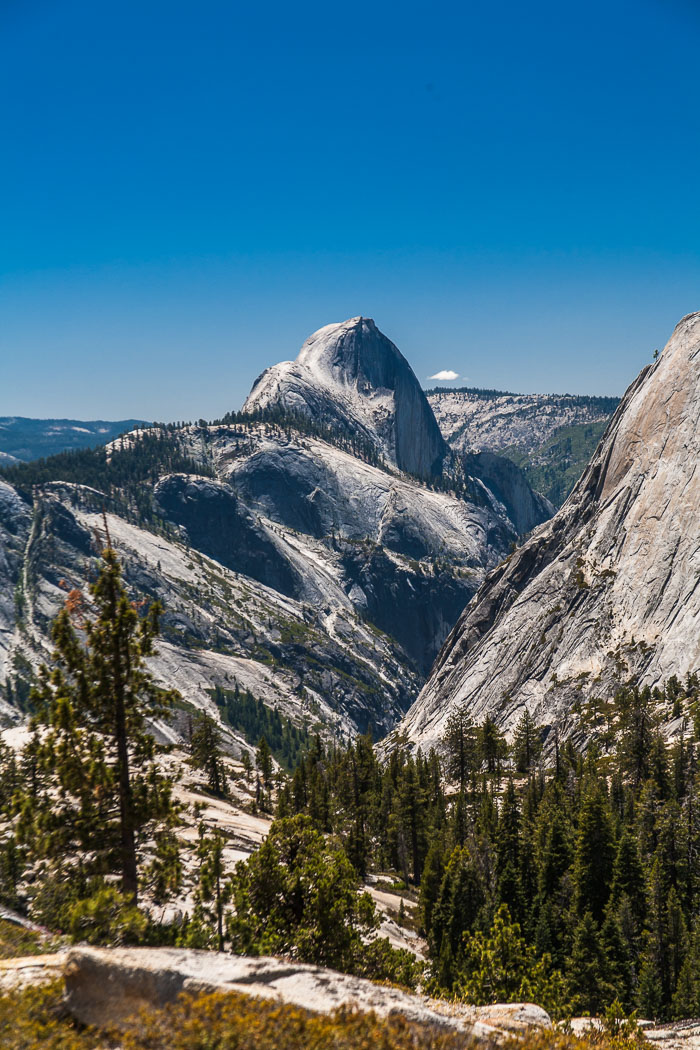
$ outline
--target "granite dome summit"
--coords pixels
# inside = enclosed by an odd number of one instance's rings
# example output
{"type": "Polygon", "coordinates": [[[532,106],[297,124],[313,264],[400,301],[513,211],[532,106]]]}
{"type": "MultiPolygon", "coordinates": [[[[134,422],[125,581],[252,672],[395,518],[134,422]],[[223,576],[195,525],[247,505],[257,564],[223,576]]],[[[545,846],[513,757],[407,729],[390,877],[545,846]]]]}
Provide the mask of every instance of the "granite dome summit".
{"type": "Polygon", "coordinates": [[[369,318],[357,317],[339,323],[329,324],[314,332],[304,343],[295,361],[279,363],[264,371],[255,383],[242,411],[250,413],[274,407],[302,413],[344,431],[359,434],[372,443],[387,462],[409,473],[420,476],[437,475],[448,450],[427,399],[412,369],[398,349],[369,318]]]}
{"type": "Polygon", "coordinates": [[[681,319],[659,359],[645,367],[627,391],[584,474],[559,512],[488,576],[443,646],[427,683],[400,727],[423,749],[438,741],[450,712],[464,703],[477,722],[489,715],[508,731],[527,707],[539,724],[556,725],[566,734],[574,729],[573,705],[596,696],[611,695],[617,685],[629,679],[654,687],[675,674],[681,676],[700,667],[700,365],[700,312],[681,319]]]}
{"type": "Polygon", "coordinates": [[[244,689],[298,725],[310,723],[344,735],[371,727],[377,736],[390,730],[413,701],[444,639],[482,580],[521,535],[549,515],[549,504],[532,492],[516,466],[493,455],[462,460],[448,449],[414,373],[396,347],[365,317],[320,329],[306,341],[296,362],[276,365],[257,381],[243,411],[211,424],[142,427],[98,450],[85,450],[5,469],[0,496],[0,720],[18,719],[38,664],[49,654],[50,623],[65,601],[65,586],[85,592],[93,559],[99,555],[103,507],[129,590],[134,600],[160,599],[165,611],[156,672],[161,682],[180,691],[185,703],[218,713],[210,691],[244,689]]]}

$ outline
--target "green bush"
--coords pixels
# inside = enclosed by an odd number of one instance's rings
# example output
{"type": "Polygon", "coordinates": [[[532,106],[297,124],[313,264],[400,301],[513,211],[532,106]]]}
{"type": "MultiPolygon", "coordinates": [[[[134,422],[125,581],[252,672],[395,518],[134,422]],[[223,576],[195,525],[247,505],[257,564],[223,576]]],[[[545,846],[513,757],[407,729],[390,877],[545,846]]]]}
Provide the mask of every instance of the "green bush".
{"type": "Polygon", "coordinates": [[[140,943],[145,937],[148,926],[148,919],[139,909],[133,906],[130,899],[111,886],[101,886],[90,897],[78,900],[71,909],[69,919],[69,930],[72,940],[94,944],[108,944],[112,946],[140,943]]]}

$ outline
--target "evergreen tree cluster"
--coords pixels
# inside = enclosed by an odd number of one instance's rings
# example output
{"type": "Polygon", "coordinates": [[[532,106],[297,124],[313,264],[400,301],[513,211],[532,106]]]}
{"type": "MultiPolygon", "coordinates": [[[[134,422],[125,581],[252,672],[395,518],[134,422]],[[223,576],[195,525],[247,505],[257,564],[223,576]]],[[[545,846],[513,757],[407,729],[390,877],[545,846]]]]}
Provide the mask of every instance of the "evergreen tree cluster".
{"type": "MultiPolygon", "coordinates": [[[[133,437],[124,436],[115,443],[108,453],[105,447],[67,451],[50,457],[3,468],[0,475],[20,492],[27,501],[31,501],[33,487],[57,481],[89,487],[108,497],[110,508],[141,524],[165,526],[156,513],[153,500],[153,487],[162,475],[170,473],[186,473],[213,476],[213,468],[203,460],[194,460],[183,451],[172,427],[157,427],[133,437]]],[[[75,493],[75,500],[91,501],[90,493],[75,493]]],[[[101,509],[103,501],[99,500],[96,509],[101,509]]]]}
{"type": "Polygon", "coordinates": [[[240,428],[242,433],[246,433],[254,426],[262,424],[266,432],[291,440],[293,435],[297,435],[317,438],[354,456],[380,469],[387,470],[387,466],[373,441],[336,418],[330,419],[319,413],[313,416],[299,410],[287,409],[281,406],[271,406],[251,412],[230,412],[213,422],[211,426],[223,426],[240,428]]]}
{"type": "Polygon", "coordinates": [[[227,690],[217,686],[210,692],[221,713],[231,727],[242,733],[247,742],[254,746],[258,746],[262,737],[278,764],[288,771],[294,769],[311,744],[312,736],[305,727],[299,727],[277,710],[269,707],[247,690],[240,690],[237,684],[234,690],[227,690]]]}
{"type": "MultiPolygon", "coordinates": [[[[0,899],[79,939],[117,943],[176,938],[180,944],[255,953],[279,953],[373,977],[415,984],[418,968],[410,955],[372,937],[377,923],[372,901],[357,892],[368,872],[392,873],[415,898],[429,951],[430,990],[480,1004],[506,998],[537,1000],[555,1015],[622,1009],[661,1019],[700,1016],[700,678],[694,673],[654,690],[627,685],[607,701],[591,701],[580,710],[589,743],[585,754],[553,737],[544,752],[544,732],[524,710],[510,746],[491,718],[476,726],[463,708],[448,720],[439,752],[413,754],[399,737],[383,763],[366,735],[345,746],[325,744],[246,693],[216,689],[211,693],[225,715],[257,745],[259,801],[270,809],[274,800],[273,744],[292,770],[277,789],[275,822],[266,841],[249,859],[228,870],[221,830],[199,827],[194,911],[176,932],[157,927],[138,906],[142,895],[159,904],[178,892],[184,877],[170,783],[159,767],[150,721],[165,714],[176,697],[159,689],[146,668],[160,627],[157,602],[144,612],[127,599],[115,553],[107,547],[97,581],[79,602],[73,592],[53,626],[54,655],[31,698],[34,711],[28,742],[18,754],[0,742],[0,899]],[[673,716],[683,727],[670,743],[660,730],[673,716]]],[[[217,722],[202,714],[191,724],[191,761],[205,772],[211,792],[224,796],[228,788],[217,722]]]]}
{"type": "Polygon", "coordinates": [[[279,815],[306,813],[320,830],[337,835],[357,872],[393,871],[419,893],[421,923],[429,944],[432,988],[484,1003],[504,996],[534,998],[556,1013],[600,1013],[615,1002],[657,1019],[700,1015],[700,834],[698,732],[683,734],[669,746],[659,730],[660,714],[679,702],[685,712],[697,704],[699,678],[690,674],[684,684],[673,678],[661,691],[625,687],[614,698],[617,733],[607,752],[594,741],[583,755],[570,743],[555,747],[543,762],[541,733],[525,712],[509,749],[493,722],[474,727],[463,710],[448,723],[441,754],[415,755],[399,745],[382,766],[366,736],[345,748],[325,747],[317,740],[278,796],[279,815]]]}
{"type": "Polygon", "coordinates": [[[73,591],[51,630],[55,648],[50,667],[41,667],[32,699],[31,735],[18,757],[7,747],[0,748],[0,808],[6,827],[0,850],[0,897],[17,905],[20,887],[33,916],[51,926],[69,930],[82,939],[109,937],[115,942],[140,936],[148,922],[137,906],[140,893],[145,887],[156,901],[178,889],[182,872],[174,829],[178,817],[171,799],[171,781],[160,772],[156,758],[156,744],[147,721],[164,716],[176,696],[157,687],[146,666],[159,630],[160,606],[154,602],[144,616],[127,598],[117,557],[109,546],[103,553],[101,570],[87,597],[73,591]],[[144,864],[144,846],[153,844],[151,865],[144,864]]]}

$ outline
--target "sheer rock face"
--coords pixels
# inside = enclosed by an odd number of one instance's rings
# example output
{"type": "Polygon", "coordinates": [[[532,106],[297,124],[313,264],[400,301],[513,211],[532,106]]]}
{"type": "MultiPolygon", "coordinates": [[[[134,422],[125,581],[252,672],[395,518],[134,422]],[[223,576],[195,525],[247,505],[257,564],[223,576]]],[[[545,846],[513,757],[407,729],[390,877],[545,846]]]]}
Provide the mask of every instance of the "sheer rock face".
{"type": "Polygon", "coordinates": [[[284,362],[266,370],[256,382],[242,410],[251,412],[273,406],[300,412],[350,433],[361,435],[379,451],[389,463],[407,472],[421,476],[439,474],[442,461],[448,450],[429,404],[411,367],[394,344],[379,331],[371,318],[356,317],[344,322],[323,327],[307,338],[295,362],[284,362]]]}
{"type": "Polygon", "coordinates": [[[605,695],[630,677],[650,686],[700,667],[700,429],[700,312],[683,318],[657,362],[646,367],[628,390],[579,483],[556,516],[488,576],[443,646],[428,682],[400,727],[423,749],[438,741],[449,713],[464,702],[477,722],[489,714],[506,730],[511,730],[527,706],[539,724],[558,726],[565,735],[575,729],[571,708],[574,701],[605,695]]]}

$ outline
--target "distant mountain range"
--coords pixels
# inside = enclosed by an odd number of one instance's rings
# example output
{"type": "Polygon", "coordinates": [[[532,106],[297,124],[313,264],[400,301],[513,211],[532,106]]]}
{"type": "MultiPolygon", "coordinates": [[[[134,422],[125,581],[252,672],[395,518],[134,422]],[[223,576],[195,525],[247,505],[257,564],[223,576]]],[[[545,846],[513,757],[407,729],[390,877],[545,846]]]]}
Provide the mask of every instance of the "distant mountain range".
{"type": "Polygon", "coordinates": [[[91,448],[105,444],[121,434],[138,426],[146,425],[143,421],[132,419],[113,421],[96,420],[88,421],[68,419],[37,419],[22,417],[0,417],[0,465],[8,465],[18,462],[26,462],[42,457],[48,457],[60,452],[72,449],[91,448]]]}

